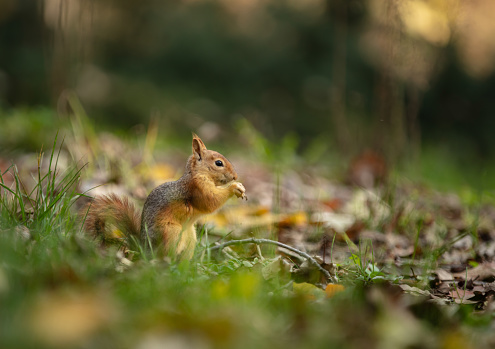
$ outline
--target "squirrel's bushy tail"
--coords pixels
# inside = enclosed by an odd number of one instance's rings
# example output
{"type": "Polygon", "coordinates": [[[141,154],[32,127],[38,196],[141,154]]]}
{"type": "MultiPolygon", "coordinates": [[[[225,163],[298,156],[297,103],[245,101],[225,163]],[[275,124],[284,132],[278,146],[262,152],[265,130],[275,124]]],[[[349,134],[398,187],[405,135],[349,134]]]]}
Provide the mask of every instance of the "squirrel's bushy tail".
{"type": "Polygon", "coordinates": [[[138,237],[140,233],[141,215],[134,205],[127,197],[120,197],[114,194],[96,197],[90,204],[84,224],[84,227],[86,231],[106,240],[108,237],[115,236],[114,232],[110,231],[110,227],[117,229],[128,238],[132,236],[138,237]]]}

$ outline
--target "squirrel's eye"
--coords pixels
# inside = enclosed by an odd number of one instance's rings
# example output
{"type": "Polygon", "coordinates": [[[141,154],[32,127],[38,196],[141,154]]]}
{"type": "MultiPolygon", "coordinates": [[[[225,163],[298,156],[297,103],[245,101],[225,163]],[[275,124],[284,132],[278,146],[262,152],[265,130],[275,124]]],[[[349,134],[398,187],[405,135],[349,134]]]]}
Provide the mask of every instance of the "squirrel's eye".
{"type": "Polygon", "coordinates": [[[216,160],[215,162],[216,166],[221,167],[225,166],[224,165],[222,161],[220,160],[216,160]]]}

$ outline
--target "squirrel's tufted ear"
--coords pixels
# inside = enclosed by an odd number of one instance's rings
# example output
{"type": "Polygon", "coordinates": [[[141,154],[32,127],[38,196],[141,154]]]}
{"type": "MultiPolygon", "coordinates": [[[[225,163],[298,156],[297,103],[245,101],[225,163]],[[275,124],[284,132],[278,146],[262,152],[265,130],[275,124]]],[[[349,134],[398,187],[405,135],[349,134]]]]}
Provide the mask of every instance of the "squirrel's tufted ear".
{"type": "Polygon", "coordinates": [[[192,146],[193,154],[197,160],[201,160],[203,156],[203,152],[207,149],[202,140],[194,133],[193,134],[192,146]]]}

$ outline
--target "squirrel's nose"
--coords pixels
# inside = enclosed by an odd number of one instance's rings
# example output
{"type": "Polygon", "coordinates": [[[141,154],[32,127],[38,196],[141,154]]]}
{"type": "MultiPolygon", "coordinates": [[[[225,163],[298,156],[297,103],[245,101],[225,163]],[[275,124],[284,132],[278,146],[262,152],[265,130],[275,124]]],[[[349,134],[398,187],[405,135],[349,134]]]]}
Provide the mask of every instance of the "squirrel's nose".
{"type": "Polygon", "coordinates": [[[234,174],[233,176],[233,180],[237,180],[238,177],[237,174],[234,174]]]}

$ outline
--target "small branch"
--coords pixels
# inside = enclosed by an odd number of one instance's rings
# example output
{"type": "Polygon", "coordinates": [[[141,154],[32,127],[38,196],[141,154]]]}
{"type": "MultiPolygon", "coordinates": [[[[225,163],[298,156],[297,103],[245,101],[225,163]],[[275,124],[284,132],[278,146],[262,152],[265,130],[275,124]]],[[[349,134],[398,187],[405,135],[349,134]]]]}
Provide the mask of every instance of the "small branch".
{"type": "Polygon", "coordinates": [[[327,279],[334,283],[336,282],[329,272],[325,269],[312,257],[308,254],[292,247],[274,240],[264,239],[249,238],[249,239],[236,240],[232,240],[219,245],[213,246],[214,247],[209,247],[210,251],[217,250],[221,250],[226,247],[233,245],[238,245],[251,243],[258,244],[271,244],[276,245],[282,247],[299,255],[307,259],[314,265],[325,275],[327,279]]]}

